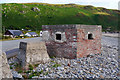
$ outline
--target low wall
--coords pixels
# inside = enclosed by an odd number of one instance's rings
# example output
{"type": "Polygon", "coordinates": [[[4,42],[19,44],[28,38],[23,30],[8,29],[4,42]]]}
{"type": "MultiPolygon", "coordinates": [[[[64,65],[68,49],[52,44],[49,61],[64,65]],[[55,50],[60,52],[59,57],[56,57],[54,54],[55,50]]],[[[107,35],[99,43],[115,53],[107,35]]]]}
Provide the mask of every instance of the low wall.
{"type": "Polygon", "coordinates": [[[48,54],[47,51],[46,47],[45,42],[41,42],[43,41],[39,42],[20,42],[20,47],[19,45],[20,53],[18,55],[19,60],[20,59],[22,66],[26,66],[26,67],[30,64],[35,64],[49,62],[50,59],[48,54]]]}

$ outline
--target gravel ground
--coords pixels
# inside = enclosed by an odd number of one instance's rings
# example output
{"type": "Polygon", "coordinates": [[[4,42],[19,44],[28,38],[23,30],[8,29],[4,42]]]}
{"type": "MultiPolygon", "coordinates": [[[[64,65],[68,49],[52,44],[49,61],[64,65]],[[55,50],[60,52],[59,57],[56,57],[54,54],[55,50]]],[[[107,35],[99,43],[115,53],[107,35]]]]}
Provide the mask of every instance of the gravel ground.
{"type": "Polygon", "coordinates": [[[53,58],[51,61],[51,62],[44,64],[39,64],[37,68],[32,71],[37,72],[41,72],[39,71],[43,70],[43,73],[38,76],[34,76],[33,78],[79,78],[83,77],[90,78],[118,78],[119,74],[118,62],[117,60],[118,56],[117,51],[119,49],[115,49],[108,46],[103,46],[102,50],[102,54],[94,55],[90,55],[92,56],[76,59],[71,59],[73,60],[61,58],[53,58]]]}
{"type": "MultiPolygon", "coordinates": [[[[77,59],[73,59],[69,60],[71,59],[57,58],[51,58],[51,61],[49,63],[43,64],[39,64],[38,67],[35,68],[27,73],[28,75],[32,75],[31,78],[111,78],[116,79],[114,78],[120,79],[120,75],[119,70],[118,63],[120,63],[120,59],[118,60],[119,55],[117,54],[119,53],[118,50],[118,38],[104,37],[103,35],[102,40],[102,52],[101,54],[91,55],[90,56],[77,59]],[[38,72],[39,74],[39,75],[37,74],[38,72]]],[[[21,75],[19,74],[18,73],[13,71],[14,75],[19,76],[21,75]]]]}

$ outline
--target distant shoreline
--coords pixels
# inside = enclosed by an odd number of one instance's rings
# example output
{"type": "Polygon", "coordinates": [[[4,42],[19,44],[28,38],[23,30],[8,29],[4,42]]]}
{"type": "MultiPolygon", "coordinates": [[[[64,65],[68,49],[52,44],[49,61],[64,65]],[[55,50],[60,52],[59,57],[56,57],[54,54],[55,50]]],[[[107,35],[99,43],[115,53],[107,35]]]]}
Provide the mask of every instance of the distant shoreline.
{"type": "Polygon", "coordinates": [[[120,38],[120,34],[118,33],[102,33],[102,36],[111,37],[120,38]]]}

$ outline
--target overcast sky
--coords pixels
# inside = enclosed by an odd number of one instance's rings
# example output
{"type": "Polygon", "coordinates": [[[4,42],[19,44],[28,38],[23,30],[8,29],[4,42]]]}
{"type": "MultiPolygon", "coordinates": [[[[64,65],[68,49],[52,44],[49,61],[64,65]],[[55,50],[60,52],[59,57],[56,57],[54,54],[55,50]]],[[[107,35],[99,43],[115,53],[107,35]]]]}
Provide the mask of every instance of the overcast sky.
{"type": "Polygon", "coordinates": [[[64,4],[73,3],[83,5],[92,5],[98,7],[104,7],[110,9],[118,9],[118,3],[120,0],[0,0],[0,3],[29,3],[33,2],[44,3],[57,4],[64,4]]]}

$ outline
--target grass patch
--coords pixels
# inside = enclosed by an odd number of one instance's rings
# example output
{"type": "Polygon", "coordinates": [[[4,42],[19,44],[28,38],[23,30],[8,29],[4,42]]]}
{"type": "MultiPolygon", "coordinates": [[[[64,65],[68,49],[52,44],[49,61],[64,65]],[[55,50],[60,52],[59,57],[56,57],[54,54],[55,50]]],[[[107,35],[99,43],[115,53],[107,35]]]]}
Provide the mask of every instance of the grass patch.
{"type": "Polygon", "coordinates": [[[14,65],[14,63],[10,63],[9,65],[14,65]]]}
{"type": "Polygon", "coordinates": [[[30,64],[29,65],[29,70],[33,70],[34,67],[30,64]]]}
{"type": "Polygon", "coordinates": [[[15,63],[14,66],[15,71],[17,71],[19,73],[23,73],[25,71],[19,63],[15,63]]]}
{"type": "Polygon", "coordinates": [[[55,58],[55,56],[50,56],[50,58],[55,58]]]}
{"type": "Polygon", "coordinates": [[[13,69],[12,65],[11,67],[10,65],[10,69],[13,69]]]}
{"type": "MultiPolygon", "coordinates": [[[[18,30],[25,29],[31,29],[33,31],[38,31],[37,33],[42,29],[41,25],[49,25],[66,24],[78,24],[95,25],[102,25],[104,30],[107,27],[112,26],[113,28],[115,27],[119,27],[118,24],[119,23],[120,23],[118,20],[119,19],[118,17],[120,14],[120,12],[117,10],[107,9],[103,8],[99,8],[92,6],[85,6],[73,4],[45,4],[39,3],[25,4],[19,3],[21,4],[13,3],[8,3],[6,4],[2,4],[2,21],[3,21],[2,25],[7,29],[20,29],[18,30]],[[107,18],[97,18],[97,20],[93,16],[97,14],[104,15],[109,15],[109,17],[107,18]],[[37,7],[40,11],[36,10],[32,10],[33,7],[37,7]],[[80,15],[81,16],[76,16],[76,15],[80,15]],[[110,24],[107,23],[111,22],[110,23],[110,24]],[[101,22],[104,21],[106,22],[101,22]],[[85,16],[82,16],[83,15],[85,16]]],[[[119,29],[120,31],[120,28],[119,29]]]]}
{"type": "Polygon", "coordinates": [[[55,63],[55,61],[51,60],[51,62],[55,63]]]}
{"type": "Polygon", "coordinates": [[[28,79],[30,79],[34,76],[39,76],[42,72],[43,74],[43,70],[39,71],[41,72],[32,72],[28,77],[28,79]]]}
{"type": "Polygon", "coordinates": [[[30,74],[32,75],[29,75],[28,79],[33,79],[31,78],[35,75],[30,74]]]}
{"type": "Polygon", "coordinates": [[[85,16],[89,16],[89,14],[84,12],[80,12],[76,15],[80,15],[84,16],[85,14],[85,16]]]}
{"type": "Polygon", "coordinates": [[[22,73],[23,71],[24,70],[19,70],[18,73],[22,73]]]}
{"type": "Polygon", "coordinates": [[[43,73],[43,71],[42,69],[39,73],[41,73],[39,74],[43,73]]]}
{"type": "Polygon", "coordinates": [[[38,67],[39,64],[35,64],[34,67],[38,67]]]}
{"type": "Polygon", "coordinates": [[[109,13],[103,12],[97,12],[94,14],[106,15],[111,15],[109,13]]]}
{"type": "Polygon", "coordinates": [[[58,67],[62,65],[56,63],[56,64],[53,65],[53,67],[58,67]]]}
{"type": "Polygon", "coordinates": [[[48,72],[45,72],[44,75],[48,75],[48,72]]]}

